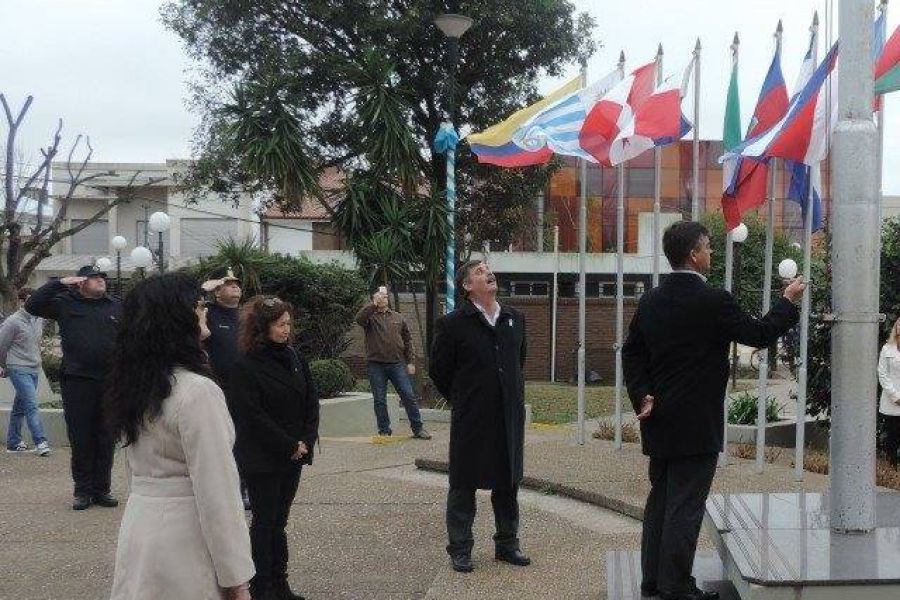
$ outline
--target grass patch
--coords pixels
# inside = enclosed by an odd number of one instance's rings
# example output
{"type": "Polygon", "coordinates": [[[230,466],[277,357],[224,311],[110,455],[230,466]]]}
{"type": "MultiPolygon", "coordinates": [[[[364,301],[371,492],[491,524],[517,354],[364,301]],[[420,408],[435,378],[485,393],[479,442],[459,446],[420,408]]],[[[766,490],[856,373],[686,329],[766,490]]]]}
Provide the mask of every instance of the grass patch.
{"type": "MultiPolygon", "coordinates": [[[[531,405],[532,411],[532,419],[534,423],[560,424],[570,423],[577,420],[577,386],[560,383],[538,382],[526,382],[525,402],[531,405]]],[[[608,416],[614,413],[614,388],[607,386],[587,386],[585,392],[586,418],[590,419],[608,416]]]]}

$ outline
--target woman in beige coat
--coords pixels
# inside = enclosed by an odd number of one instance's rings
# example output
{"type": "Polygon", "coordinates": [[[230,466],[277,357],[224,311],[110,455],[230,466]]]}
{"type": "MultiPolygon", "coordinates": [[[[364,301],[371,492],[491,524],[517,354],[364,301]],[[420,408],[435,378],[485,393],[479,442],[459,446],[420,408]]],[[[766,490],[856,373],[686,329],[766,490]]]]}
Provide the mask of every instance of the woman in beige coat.
{"type": "Polygon", "coordinates": [[[126,444],[128,461],[132,473],[131,490],[119,533],[111,600],[249,600],[248,582],[254,574],[248,530],[238,488],[238,475],[233,457],[234,429],[221,390],[207,375],[207,361],[200,344],[201,324],[197,310],[201,295],[198,284],[185,274],[174,273],[151,278],[137,285],[126,297],[107,402],[110,425],[126,444]]]}
{"type": "Polygon", "coordinates": [[[880,352],[878,366],[878,375],[882,390],[879,407],[885,427],[886,434],[883,449],[887,458],[895,468],[898,464],[897,452],[900,447],[900,343],[900,318],[894,324],[886,342],[880,352]]]}

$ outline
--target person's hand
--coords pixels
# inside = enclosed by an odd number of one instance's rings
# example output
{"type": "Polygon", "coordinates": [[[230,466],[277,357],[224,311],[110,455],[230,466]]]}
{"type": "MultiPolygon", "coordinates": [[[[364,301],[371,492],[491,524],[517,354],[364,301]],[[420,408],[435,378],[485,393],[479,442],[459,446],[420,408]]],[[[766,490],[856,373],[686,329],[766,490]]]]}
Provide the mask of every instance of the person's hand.
{"type": "Polygon", "coordinates": [[[208,327],[207,320],[207,314],[208,310],[205,306],[201,305],[195,309],[198,318],[201,342],[211,336],[211,332],[208,327]]]}
{"type": "Polygon", "coordinates": [[[215,280],[209,280],[204,282],[200,287],[206,292],[211,292],[223,284],[223,280],[217,279],[215,280]]]}
{"type": "Polygon", "coordinates": [[[59,282],[66,286],[72,286],[77,285],[87,280],[87,278],[83,276],[68,276],[60,279],[59,282]]]}
{"type": "Polygon", "coordinates": [[[7,372],[5,368],[0,367],[0,378],[6,378],[7,376],[7,372]]]}
{"type": "Polygon", "coordinates": [[[222,596],[223,600],[252,600],[249,589],[249,584],[246,583],[241,585],[229,588],[222,588],[222,596]]]}
{"type": "Polygon", "coordinates": [[[795,303],[800,300],[807,285],[802,276],[799,276],[790,281],[784,292],[784,297],[793,303],[795,303]]]}
{"type": "Polygon", "coordinates": [[[410,376],[414,376],[416,372],[416,368],[414,364],[411,363],[407,365],[407,371],[410,376]]]}
{"type": "Polygon", "coordinates": [[[654,397],[651,395],[646,395],[643,400],[641,404],[641,409],[636,418],[640,421],[647,419],[651,415],[654,405],[654,397]]]}
{"type": "Polygon", "coordinates": [[[293,455],[292,455],[291,459],[295,461],[302,459],[308,452],[308,448],[304,442],[300,441],[298,444],[297,449],[293,455]]]}

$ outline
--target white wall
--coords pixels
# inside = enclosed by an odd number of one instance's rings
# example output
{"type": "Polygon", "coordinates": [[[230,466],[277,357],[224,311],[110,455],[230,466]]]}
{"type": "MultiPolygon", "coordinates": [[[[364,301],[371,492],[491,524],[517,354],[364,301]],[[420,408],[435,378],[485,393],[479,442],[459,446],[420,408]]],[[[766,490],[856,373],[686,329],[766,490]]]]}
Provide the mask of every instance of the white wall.
{"type": "Polygon", "coordinates": [[[268,252],[289,255],[298,255],[301,251],[313,251],[313,222],[309,220],[293,219],[274,219],[266,221],[268,252]]]}

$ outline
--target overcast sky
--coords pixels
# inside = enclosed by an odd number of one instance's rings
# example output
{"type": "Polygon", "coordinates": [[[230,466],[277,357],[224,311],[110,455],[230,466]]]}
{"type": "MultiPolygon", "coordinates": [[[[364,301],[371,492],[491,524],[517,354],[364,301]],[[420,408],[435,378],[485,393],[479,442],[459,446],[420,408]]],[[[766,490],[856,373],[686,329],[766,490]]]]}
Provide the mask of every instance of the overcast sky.
{"type": "MultiPolygon", "coordinates": [[[[28,93],[36,97],[19,144],[33,157],[45,143],[59,117],[63,117],[66,149],[76,133],[90,133],[97,160],[116,162],[154,162],[189,156],[191,133],[196,121],[185,106],[188,60],[178,39],[162,27],[158,14],[160,0],[5,0],[0,32],[0,89],[15,107],[21,105],[28,93]]],[[[605,45],[589,63],[589,79],[597,79],[613,68],[621,48],[626,52],[628,69],[653,60],[658,42],[664,45],[666,74],[687,66],[698,35],[703,46],[701,79],[702,93],[700,134],[706,138],[720,138],[730,67],[729,46],[735,31],[740,32],[740,85],[745,128],[773,51],[772,33],[779,18],[785,23],[782,64],[790,92],[808,43],[808,30],[814,9],[819,9],[822,22],[820,56],[825,53],[825,0],[761,0],[740,4],[718,0],[640,0],[622,3],[609,0],[572,0],[580,10],[590,12],[598,22],[594,38],[605,45]]],[[[900,157],[900,92],[889,97],[887,107],[885,193],[900,194],[900,170],[888,167],[900,157]]],[[[900,8],[888,20],[890,32],[900,20],[900,8]]],[[[543,92],[552,89],[560,80],[545,80],[541,85],[543,92]]],[[[5,120],[0,125],[5,136],[5,120]]]]}

